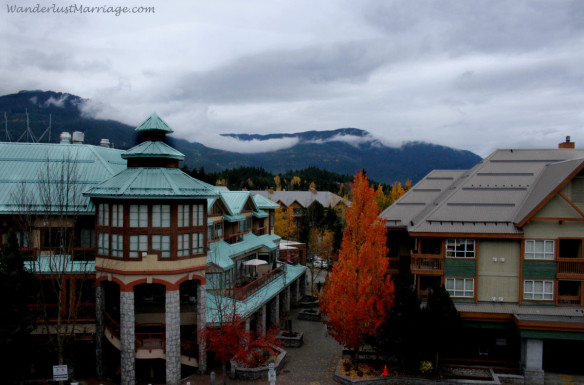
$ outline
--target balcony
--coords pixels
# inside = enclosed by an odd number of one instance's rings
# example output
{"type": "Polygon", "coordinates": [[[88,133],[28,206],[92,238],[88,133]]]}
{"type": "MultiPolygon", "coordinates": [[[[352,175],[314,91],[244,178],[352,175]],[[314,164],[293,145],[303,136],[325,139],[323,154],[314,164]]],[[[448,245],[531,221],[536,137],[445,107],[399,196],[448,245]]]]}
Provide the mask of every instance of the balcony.
{"type": "Polygon", "coordinates": [[[243,239],[244,232],[236,232],[238,233],[234,233],[227,235],[224,236],[224,241],[230,244],[241,242],[243,239]]]}
{"type": "Polygon", "coordinates": [[[251,230],[254,235],[259,236],[266,234],[267,234],[265,225],[264,227],[252,228],[251,230]]]}
{"type": "Polygon", "coordinates": [[[557,258],[557,279],[575,279],[580,280],[584,279],[584,258],[557,258]]]}
{"type": "Polygon", "coordinates": [[[244,300],[252,295],[268,284],[284,274],[285,274],[285,264],[280,264],[277,268],[272,270],[258,278],[250,282],[246,283],[239,287],[225,289],[226,296],[238,300],[244,300]]]}
{"type": "Polygon", "coordinates": [[[388,261],[389,261],[388,265],[388,269],[389,273],[394,274],[398,274],[399,272],[399,257],[388,257],[388,261]]]}
{"type": "Polygon", "coordinates": [[[444,259],[442,255],[426,254],[414,254],[412,251],[411,260],[411,270],[412,274],[429,275],[442,275],[444,268],[444,259]]]}

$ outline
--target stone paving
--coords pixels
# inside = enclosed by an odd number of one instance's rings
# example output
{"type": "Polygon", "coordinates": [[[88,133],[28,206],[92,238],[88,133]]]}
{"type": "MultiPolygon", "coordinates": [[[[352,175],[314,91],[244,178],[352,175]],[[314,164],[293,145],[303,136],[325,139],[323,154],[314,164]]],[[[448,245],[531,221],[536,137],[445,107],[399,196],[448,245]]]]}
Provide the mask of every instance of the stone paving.
{"type": "MultiPolygon", "coordinates": [[[[295,385],[299,384],[314,385],[331,385],[338,384],[331,378],[342,352],[342,348],[326,331],[324,323],[296,319],[299,309],[293,309],[291,315],[293,330],[304,332],[304,342],[301,348],[287,348],[287,361],[282,371],[278,372],[276,384],[281,385],[295,385]]],[[[231,385],[248,385],[252,384],[269,385],[267,378],[264,380],[252,381],[228,379],[227,383],[231,385]]],[[[196,375],[190,379],[192,385],[210,385],[210,375],[200,376],[196,375]]],[[[217,368],[209,368],[216,372],[216,385],[222,384],[221,369],[217,368]]]]}

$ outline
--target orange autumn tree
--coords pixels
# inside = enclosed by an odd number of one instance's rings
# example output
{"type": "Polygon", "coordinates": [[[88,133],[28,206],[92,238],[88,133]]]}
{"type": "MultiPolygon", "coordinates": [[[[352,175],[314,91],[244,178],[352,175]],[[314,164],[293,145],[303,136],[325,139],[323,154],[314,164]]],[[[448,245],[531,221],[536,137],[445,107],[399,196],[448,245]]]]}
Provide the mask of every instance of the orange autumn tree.
{"type": "Polygon", "coordinates": [[[346,211],[346,224],[339,256],[339,260],[334,266],[329,282],[325,285],[320,303],[322,313],[328,317],[329,333],[341,344],[354,351],[353,363],[357,368],[357,356],[359,348],[363,346],[366,336],[376,336],[392,305],[394,288],[387,271],[388,267],[385,224],[383,220],[378,216],[379,212],[374,188],[370,187],[363,171],[355,175],[353,186],[353,200],[350,207],[346,211]]]}

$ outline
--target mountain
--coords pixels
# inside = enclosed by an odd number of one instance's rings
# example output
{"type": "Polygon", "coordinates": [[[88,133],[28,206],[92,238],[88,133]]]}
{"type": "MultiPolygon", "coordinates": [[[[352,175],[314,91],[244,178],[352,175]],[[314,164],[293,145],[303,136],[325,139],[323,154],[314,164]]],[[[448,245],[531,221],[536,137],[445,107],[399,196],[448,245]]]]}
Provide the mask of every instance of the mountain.
{"type": "MultiPolygon", "coordinates": [[[[313,166],[342,174],[352,175],[360,169],[365,169],[371,178],[386,183],[410,179],[415,183],[433,169],[469,169],[482,160],[479,156],[470,152],[422,142],[409,142],[398,148],[385,146],[366,131],[355,128],[345,128],[329,131],[311,131],[289,134],[256,135],[252,134],[224,134],[242,141],[261,141],[286,138],[297,138],[298,142],[292,147],[271,152],[244,154],[209,148],[199,143],[193,143],[177,138],[169,138],[169,143],[185,155],[188,168],[203,167],[209,172],[243,166],[260,167],[275,173],[307,168],[313,166]]],[[[82,112],[82,107],[86,100],[74,95],[49,91],[22,91],[18,93],[0,97],[0,112],[6,112],[8,132],[13,141],[21,137],[26,141],[27,113],[31,132],[43,142],[49,141],[48,132],[43,135],[47,127],[52,125],[50,142],[58,142],[61,131],[78,131],[85,132],[85,143],[98,144],[101,138],[108,138],[116,148],[131,148],[138,140],[133,127],[111,120],[99,120],[86,117],[82,112]]],[[[0,139],[6,140],[6,132],[1,132],[0,139]]]]}

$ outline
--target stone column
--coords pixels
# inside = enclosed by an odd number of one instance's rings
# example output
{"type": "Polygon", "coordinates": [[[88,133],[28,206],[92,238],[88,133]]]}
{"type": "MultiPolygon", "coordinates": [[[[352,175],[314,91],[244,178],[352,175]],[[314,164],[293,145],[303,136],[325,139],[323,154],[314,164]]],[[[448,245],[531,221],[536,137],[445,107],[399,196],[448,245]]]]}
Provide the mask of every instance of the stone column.
{"type": "Polygon", "coordinates": [[[257,329],[256,331],[257,337],[261,337],[265,336],[266,332],[266,305],[264,305],[256,312],[257,316],[256,321],[257,325],[257,329]]]}
{"type": "Polygon", "coordinates": [[[121,385],[135,385],[135,322],[134,299],[134,291],[120,291],[120,335],[121,375],[121,385]]]}
{"type": "Polygon", "coordinates": [[[96,359],[96,374],[98,379],[103,379],[104,375],[103,358],[103,348],[104,326],[104,314],[103,314],[105,306],[104,301],[104,287],[97,282],[95,290],[95,297],[96,325],[95,323],[96,331],[95,337],[96,359]]]}
{"type": "Polygon", "coordinates": [[[166,385],[179,385],[181,377],[181,351],[180,328],[180,290],[175,290],[173,291],[166,291],[165,309],[166,313],[166,385]]]}
{"type": "Polygon", "coordinates": [[[524,357],[524,363],[525,367],[524,372],[526,384],[535,385],[544,385],[544,372],[542,368],[543,356],[543,340],[539,339],[527,339],[522,342],[522,360],[524,357]]]}
{"type": "Polygon", "coordinates": [[[199,355],[198,357],[199,373],[203,375],[206,371],[207,360],[206,357],[206,345],[204,339],[204,332],[206,328],[206,319],[207,317],[206,312],[207,308],[206,291],[206,285],[200,283],[197,287],[197,340],[199,348],[199,355]]]}
{"type": "Polygon", "coordinates": [[[291,306],[291,298],[290,300],[291,292],[291,286],[287,286],[283,292],[282,291],[283,299],[283,311],[288,314],[290,312],[291,306]]]}
{"type": "Polygon", "coordinates": [[[269,309],[270,322],[273,328],[274,327],[279,326],[279,293],[271,302],[269,309]]]}

